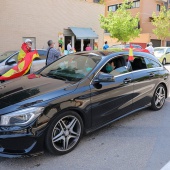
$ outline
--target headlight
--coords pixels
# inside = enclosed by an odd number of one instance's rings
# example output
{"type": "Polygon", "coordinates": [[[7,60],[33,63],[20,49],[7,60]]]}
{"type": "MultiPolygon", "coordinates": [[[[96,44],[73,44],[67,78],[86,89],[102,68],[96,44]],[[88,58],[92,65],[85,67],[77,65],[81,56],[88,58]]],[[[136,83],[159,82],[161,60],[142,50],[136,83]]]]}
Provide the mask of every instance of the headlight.
{"type": "Polygon", "coordinates": [[[42,107],[33,107],[29,108],[21,110],[14,112],[4,115],[1,116],[1,118],[0,125],[3,126],[15,126],[15,125],[19,126],[23,126],[28,124],[34,120],[43,112],[44,108],[42,107]]]}

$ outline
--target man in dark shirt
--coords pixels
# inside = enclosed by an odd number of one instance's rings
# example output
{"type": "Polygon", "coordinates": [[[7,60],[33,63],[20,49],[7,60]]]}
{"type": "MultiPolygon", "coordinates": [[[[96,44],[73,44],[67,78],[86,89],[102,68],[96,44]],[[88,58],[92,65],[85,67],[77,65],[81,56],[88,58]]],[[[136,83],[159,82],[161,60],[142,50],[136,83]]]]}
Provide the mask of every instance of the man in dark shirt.
{"type": "Polygon", "coordinates": [[[60,51],[59,51],[54,48],[55,44],[52,40],[49,40],[47,43],[49,47],[47,50],[47,54],[46,65],[49,65],[50,64],[59,58],[61,55],[60,51]]]}

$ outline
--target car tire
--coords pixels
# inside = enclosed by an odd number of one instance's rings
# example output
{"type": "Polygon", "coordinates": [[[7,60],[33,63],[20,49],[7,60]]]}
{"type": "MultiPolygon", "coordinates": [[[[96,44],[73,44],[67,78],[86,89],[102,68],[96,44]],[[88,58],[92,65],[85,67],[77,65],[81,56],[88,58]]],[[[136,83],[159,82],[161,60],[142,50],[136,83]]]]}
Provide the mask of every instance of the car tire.
{"type": "Polygon", "coordinates": [[[165,86],[161,84],[156,88],[156,89],[152,98],[151,103],[151,109],[156,111],[161,109],[163,106],[165,102],[166,92],[165,86]]]}
{"type": "Polygon", "coordinates": [[[84,130],[83,122],[79,114],[73,111],[67,111],[63,113],[56,117],[49,127],[47,133],[45,141],[47,150],[53,154],[57,155],[61,155],[66,154],[73,150],[78,144],[83,134],[83,128],[84,130]]]}
{"type": "Polygon", "coordinates": [[[166,63],[166,59],[164,58],[162,62],[163,65],[167,64],[166,63]]]}

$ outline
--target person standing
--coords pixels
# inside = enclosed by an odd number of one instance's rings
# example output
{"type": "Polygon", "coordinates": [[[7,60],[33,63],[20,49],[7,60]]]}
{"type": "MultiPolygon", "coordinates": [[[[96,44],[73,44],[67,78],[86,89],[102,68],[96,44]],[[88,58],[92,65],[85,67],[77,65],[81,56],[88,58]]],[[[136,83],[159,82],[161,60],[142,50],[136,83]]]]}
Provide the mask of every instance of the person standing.
{"type": "Polygon", "coordinates": [[[154,55],[154,49],[152,45],[153,45],[152,42],[149,42],[148,46],[149,44],[149,46],[145,48],[145,49],[149,51],[150,54],[154,55]]]}
{"type": "Polygon", "coordinates": [[[20,61],[25,57],[27,53],[31,52],[32,42],[30,39],[26,39],[24,43],[22,45],[18,55],[18,63],[20,61]]]}
{"type": "Polygon", "coordinates": [[[91,51],[92,49],[90,46],[90,44],[87,44],[87,46],[85,50],[87,51],[91,51]]]}
{"type": "Polygon", "coordinates": [[[107,50],[109,47],[108,43],[107,42],[106,40],[105,43],[103,47],[103,50],[107,50]]]}
{"type": "Polygon", "coordinates": [[[48,65],[55,61],[56,60],[61,56],[61,53],[57,50],[54,48],[55,44],[52,40],[49,40],[47,43],[49,47],[47,50],[47,51],[46,65],[48,65]]]}
{"type": "Polygon", "coordinates": [[[68,54],[72,53],[73,51],[71,44],[71,40],[68,40],[67,48],[68,54]]]}
{"type": "Polygon", "coordinates": [[[62,44],[59,43],[58,48],[59,53],[60,51],[61,57],[63,55],[62,52],[62,44]]]}

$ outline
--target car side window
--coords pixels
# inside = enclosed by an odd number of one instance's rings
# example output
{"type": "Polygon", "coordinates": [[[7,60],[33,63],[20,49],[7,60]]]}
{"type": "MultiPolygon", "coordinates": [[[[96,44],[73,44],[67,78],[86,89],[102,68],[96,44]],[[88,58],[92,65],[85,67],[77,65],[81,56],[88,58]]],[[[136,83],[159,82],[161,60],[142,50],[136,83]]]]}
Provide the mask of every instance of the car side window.
{"type": "Polygon", "coordinates": [[[18,53],[16,54],[7,61],[9,62],[14,62],[18,63],[18,53]]]}
{"type": "Polygon", "coordinates": [[[128,64],[127,62],[128,56],[119,56],[117,57],[116,57],[110,60],[102,67],[101,72],[113,74],[111,75],[115,76],[119,75],[129,72],[127,64],[128,64]]]}
{"type": "Polygon", "coordinates": [[[147,59],[145,58],[146,64],[148,69],[149,68],[153,68],[160,67],[162,66],[158,63],[150,59],[147,59]]]}
{"type": "Polygon", "coordinates": [[[146,69],[147,68],[146,63],[143,57],[139,56],[134,56],[134,60],[132,62],[131,60],[132,69],[133,71],[137,70],[146,69]]]}
{"type": "Polygon", "coordinates": [[[45,50],[38,50],[38,53],[40,57],[40,59],[46,59],[47,51],[45,50]]]}
{"type": "Polygon", "coordinates": [[[168,48],[166,52],[168,55],[170,52],[170,48],[168,48]]]}

